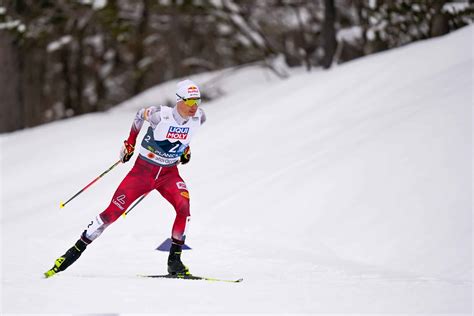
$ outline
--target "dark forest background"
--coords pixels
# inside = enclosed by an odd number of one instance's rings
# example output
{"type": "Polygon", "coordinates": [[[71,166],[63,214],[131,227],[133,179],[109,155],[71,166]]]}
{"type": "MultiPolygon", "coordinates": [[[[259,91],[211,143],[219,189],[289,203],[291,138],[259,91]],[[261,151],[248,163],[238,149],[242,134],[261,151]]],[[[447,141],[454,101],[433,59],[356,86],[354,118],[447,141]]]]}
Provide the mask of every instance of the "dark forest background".
{"type": "Polygon", "coordinates": [[[152,86],[168,80],[197,73],[252,63],[258,63],[273,70],[278,76],[285,77],[272,65],[275,58],[283,59],[289,67],[303,66],[309,71],[315,68],[329,69],[332,65],[400,46],[416,41],[446,34],[473,21],[473,1],[413,0],[257,0],[107,0],[58,0],[54,1],[44,0],[0,0],[0,133],[12,131],[86,113],[106,110],[152,86]]]}

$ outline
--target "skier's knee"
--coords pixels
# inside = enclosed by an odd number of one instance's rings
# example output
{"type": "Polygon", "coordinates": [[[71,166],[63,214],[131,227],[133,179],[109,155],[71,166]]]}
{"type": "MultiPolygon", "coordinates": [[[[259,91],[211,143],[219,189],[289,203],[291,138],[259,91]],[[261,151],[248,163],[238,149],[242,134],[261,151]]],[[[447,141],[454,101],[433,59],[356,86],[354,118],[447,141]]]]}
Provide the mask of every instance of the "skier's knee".
{"type": "Polygon", "coordinates": [[[180,199],[179,199],[176,204],[175,207],[176,212],[178,216],[186,217],[190,216],[190,210],[189,195],[184,196],[184,193],[188,194],[186,193],[188,192],[183,192],[180,194],[184,197],[180,199]]]}

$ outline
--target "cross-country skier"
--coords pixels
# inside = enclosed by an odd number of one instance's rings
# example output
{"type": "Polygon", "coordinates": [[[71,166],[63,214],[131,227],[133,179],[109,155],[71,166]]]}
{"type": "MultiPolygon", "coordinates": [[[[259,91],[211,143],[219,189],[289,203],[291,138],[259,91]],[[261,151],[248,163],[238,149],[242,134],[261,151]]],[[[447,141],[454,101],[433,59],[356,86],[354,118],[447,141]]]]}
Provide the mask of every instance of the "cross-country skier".
{"type": "Polygon", "coordinates": [[[186,226],[190,219],[190,205],[189,194],[185,183],[178,172],[177,164],[187,164],[191,157],[189,143],[206,119],[204,112],[199,106],[201,101],[201,95],[198,86],[190,80],[185,80],[178,83],[176,95],[176,105],[172,108],[164,106],[144,108],[138,111],[133,122],[128,139],[124,141],[120,154],[121,161],[125,163],[133,156],[137,136],[146,120],[150,125],[140,145],[139,154],[132,169],[122,181],[118,187],[108,207],[101,213],[90,221],[77,242],[63,255],[56,260],[53,267],[45,273],[45,277],[49,277],[66,269],[79,258],[89,244],[99,237],[106,228],[121,216],[136,199],[152,190],[156,190],[173,205],[176,215],[172,230],[172,244],[168,259],[168,273],[182,275],[189,274],[189,269],[181,262],[181,250],[185,240],[186,226]]]}

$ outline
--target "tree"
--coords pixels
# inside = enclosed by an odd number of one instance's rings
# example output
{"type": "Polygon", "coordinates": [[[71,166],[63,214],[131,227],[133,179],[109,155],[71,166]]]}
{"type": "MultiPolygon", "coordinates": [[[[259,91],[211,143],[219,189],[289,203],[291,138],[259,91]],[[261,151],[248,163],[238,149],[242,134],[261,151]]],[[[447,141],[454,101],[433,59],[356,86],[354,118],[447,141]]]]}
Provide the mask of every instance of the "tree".
{"type": "Polygon", "coordinates": [[[325,9],[324,19],[322,30],[322,45],[324,54],[323,58],[321,62],[323,68],[327,70],[331,66],[336,49],[337,46],[335,24],[336,16],[334,0],[324,0],[324,5],[325,9]]]}
{"type": "Polygon", "coordinates": [[[14,39],[12,35],[5,31],[0,31],[0,47],[2,47],[0,58],[0,65],[3,75],[0,76],[0,98],[3,102],[0,102],[0,133],[8,132],[23,128],[25,127],[22,118],[24,115],[24,110],[22,102],[21,93],[20,70],[18,57],[19,53],[17,45],[14,43],[14,39]]]}

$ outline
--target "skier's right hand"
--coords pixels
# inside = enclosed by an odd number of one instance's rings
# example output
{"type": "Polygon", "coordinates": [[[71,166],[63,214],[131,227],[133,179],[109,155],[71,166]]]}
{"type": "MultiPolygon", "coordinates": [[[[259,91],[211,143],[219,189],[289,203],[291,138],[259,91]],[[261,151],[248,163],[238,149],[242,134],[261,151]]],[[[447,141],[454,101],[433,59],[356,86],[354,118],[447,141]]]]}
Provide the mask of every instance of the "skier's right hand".
{"type": "Polygon", "coordinates": [[[120,153],[120,160],[124,163],[130,160],[130,159],[133,155],[134,151],[134,145],[129,143],[127,140],[125,140],[121,150],[120,153]]]}

